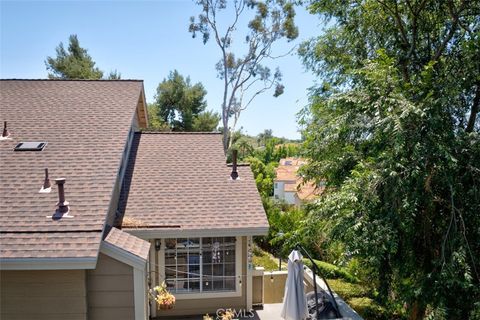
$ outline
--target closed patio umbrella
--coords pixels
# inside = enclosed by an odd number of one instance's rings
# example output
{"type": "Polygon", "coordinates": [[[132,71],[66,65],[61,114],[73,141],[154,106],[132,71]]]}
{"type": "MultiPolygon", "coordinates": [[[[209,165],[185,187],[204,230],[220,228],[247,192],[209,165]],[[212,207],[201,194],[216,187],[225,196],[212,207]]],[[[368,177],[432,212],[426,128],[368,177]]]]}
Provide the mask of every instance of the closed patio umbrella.
{"type": "Polygon", "coordinates": [[[308,314],[306,296],[304,290],[304,272],[301,252],[294,250],[289,254],[288,265],[288,273],[285,288],[285,293],[283,301],[283,308],[281,313],[281,317],[286,320],[302,320],[307,318],[308,314]]]}

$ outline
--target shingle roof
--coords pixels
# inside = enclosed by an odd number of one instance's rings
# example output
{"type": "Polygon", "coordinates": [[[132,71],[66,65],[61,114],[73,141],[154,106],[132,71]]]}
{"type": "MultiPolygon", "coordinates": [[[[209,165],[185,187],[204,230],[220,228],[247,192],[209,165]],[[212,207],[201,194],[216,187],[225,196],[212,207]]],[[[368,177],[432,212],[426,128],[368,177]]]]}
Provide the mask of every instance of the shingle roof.
{"type": "Polygon", "coordinates": [[[150,243],[146,241],[122,231],[116,228],[111,228],[109,232],[104,241],[121,249],[145,260],[147,260],[149,252],[150,247],[150,243]]]}
{"type": "Polygon", "coordinates": [[[0,122],[7,121],[11,139],[0,141],[0,232],[2,252],[1,258],[18,258],[31,257],[38,243],[42,243],[42,255],[54,258],[72,256],[89,256],[98,254],[101,232],[104,225],[123,151],[143,86],[142,81],[101,81],[1,80],[0,85],[0,122]],[[66,199],[70,204],[72,218],[55,221],[47,217],[54,213],[58,196],[53,178],[66,177],[65,189],[66,199]],[[13,152],[14,145],[22,141],[45,141],[49,143],[42,152],[13,152]],[[45,194],[38,193],[44,179],[44,170],[48,166],[53,192],[45,194]],[[50,237],[55,237],[55,241],[46,241],[50,237]],[[19,240],[24,242],[20,247],[19,240]]]}
{"type": "Polygon", "coordinates": [[[0,256],[2,259],[17,258],[52,258],[52,254],[57,258],[96,258],[98,250],[95,250],[99,245],[101,238],[101,232],[79,232],[55,233],[39,234],[33,233],[11,233],[1,234],[0,256]]]}
{"type": "Polygon", "coordinates": [[[249,166],[238,167],[240,179],[234,181],[230,179],[231,168],[226,165],[222,144],[222,136],[218,134],[208,134],[144,133],[135,135],[131,156],[125,179],[126,184],[121,197],[121,207],[124,211],[123,228],[150,229],[154,228],[188,230],[216,230],[229,229],[268,228],[268,222],[249,166]]]}

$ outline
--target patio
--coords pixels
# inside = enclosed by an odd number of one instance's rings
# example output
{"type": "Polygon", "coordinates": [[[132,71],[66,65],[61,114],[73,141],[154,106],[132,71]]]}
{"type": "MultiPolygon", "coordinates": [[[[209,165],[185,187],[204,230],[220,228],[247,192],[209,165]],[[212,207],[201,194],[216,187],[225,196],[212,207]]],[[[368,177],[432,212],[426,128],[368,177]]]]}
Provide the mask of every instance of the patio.
{"type": "MultiPolygon", "coordinates": [[[[265,272],[261,268],[257,268],[254,273],[256,278],[261,277],[261,281],[255,282],[263,285],[254,287],[254,296],[261,297],[263,305],[255,307],[253,312],[242,310],[236,310],[238,316],[233,319],[244,320],[279,320],[283,304],[282,302],[284,290],[287,271],[265,272]]],[[[339,296],[334,292],[332,292],[337,302],[342,318],[346,320],[364,320],[339,296]]],[[[307,293],[313,290],[313,273],[309,268],[305,267],[304,277],[305,289],[307,293]]],[[[203,320],[203,315],[195,315],[191,316],[169,317],[170,320],[178,320],[182,319],[189,320],[203,320]]],[[[328,292],[326,284],[322,279],[317,277],[316,280],[318,288],[328,292]]],[[[216,319],[216,315],[210,312],[210,316],[216,319]]],[[[157,318],[161,320],[166,318],[157,318]]]]}

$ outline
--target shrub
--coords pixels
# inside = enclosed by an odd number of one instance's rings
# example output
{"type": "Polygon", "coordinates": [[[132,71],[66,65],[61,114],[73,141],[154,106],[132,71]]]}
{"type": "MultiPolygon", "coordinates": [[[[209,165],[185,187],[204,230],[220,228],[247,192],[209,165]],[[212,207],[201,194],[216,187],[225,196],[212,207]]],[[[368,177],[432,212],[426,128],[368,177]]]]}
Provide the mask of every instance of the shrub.
{"type": "Polygon", "coordinates": [[[368,287],[366,287],[362,284],[357,284],[346,282],[340,279],[327,279],[330,286],[337,294],[341,296],[344,300],[356,297],[367,297],[372,295],[368,287]]]}
{"type": "Polygon", "coordinates": [[[387,310],[379,305],[373,300],[371,298],[361,297],[356,297],[347,300],[346,302],[361,316],[365,319],[374,320],[385,320],[400,319],[401,317],[393,315],[387,312],[387,310]]]}
{"type": "MultiPolygon", "coordinates": [[[[314,260],[316,264],[319,269],[321,276],[327,278],[331,278],[335,279],[339,278],[347,280],[349,282],[355,283],[359,280],[344,269],[323,261],[314,260]]],[[[302,259],[305,265],[312,269],[312,262],[308,259],[302,259]]]]}

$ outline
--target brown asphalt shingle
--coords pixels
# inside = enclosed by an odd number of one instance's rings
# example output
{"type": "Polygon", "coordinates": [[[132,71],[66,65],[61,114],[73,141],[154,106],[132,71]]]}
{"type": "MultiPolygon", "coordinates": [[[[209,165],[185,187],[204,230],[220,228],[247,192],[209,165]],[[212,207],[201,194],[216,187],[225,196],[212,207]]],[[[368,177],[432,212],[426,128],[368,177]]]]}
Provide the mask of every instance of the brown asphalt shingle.
{"type": "Polygon", "coordinates": [[[121,196],[122,206],[124,213],[123,228],[177,228],[182,231],[203,229],[210,230],[258,228],[268,228],[268,222],[253,177],[251,170],[248,166],[238,168],[240,179],[234,181],[230,179],[231,167],[226,166],[221,134],[169,133],[144,133],[135,135],[132,151],[126,177],[126,184],[121,196]]]}
{"type": "Polygon", "coordinates": [[[109,232],[104,241],[121,249],[145,260],[147,260],[149,252],[150,247],[150,243],[146,241],[122,231],[116,228],[111,228],[109,232]]]}
{"type": "Polygon", "coordinates": [[[7,121],[12,140],[0,140],[0,244],[2,248],[1,258],[29,257],[33,254],[29,248],[37,248],[38,242],[43,244],[43,255],[51,257],[64,257],[69,255],[75,257],[97,254],[100,242],[100,234],[103,227],[126,140],[143,86],[142,81],[74,81],[28,80],[1,80],[0,85],[0,122],[7,121]],[[71,214],[74,218],[55,220],[46,217],[54,213],[58,196],[54,178],[66,177],[65,190],[66,200],[70,202],[71,214]],[[45,141],[49,143],[42,152],[13,152],[14,145],[22,141],[45,141]],[[37,193],[43,184],[45,167],[48,167],[53,191],[48,194],[37,193]],[[47,233],[55,234],[55,241],[45,241],[50,237],[47,233]],[[17,245],[17,239],[23,239],[24,246],[17,245]],[[61,251],[63,245],[69,251],[61,251]]]}
{"type": "Polygon", "coordinates": [[[46,233],[42,234],[30,233],[11,233],[1,234],[0,256],[2,259],[15,258],[72,258],[97,258],[97,249],[101,239],[101,232],[69,232],[67,233],[46,233]]]}

